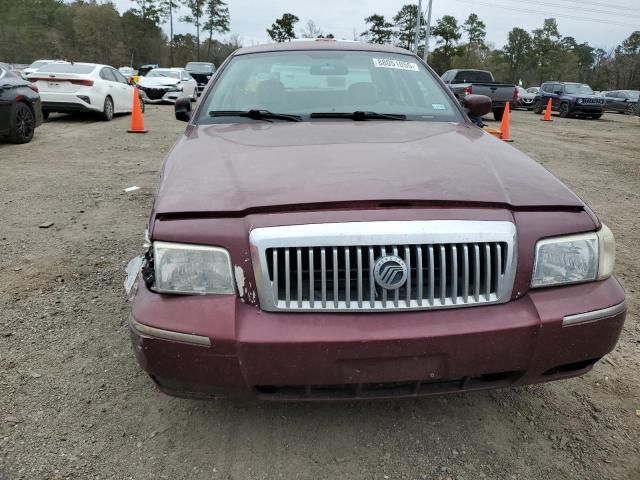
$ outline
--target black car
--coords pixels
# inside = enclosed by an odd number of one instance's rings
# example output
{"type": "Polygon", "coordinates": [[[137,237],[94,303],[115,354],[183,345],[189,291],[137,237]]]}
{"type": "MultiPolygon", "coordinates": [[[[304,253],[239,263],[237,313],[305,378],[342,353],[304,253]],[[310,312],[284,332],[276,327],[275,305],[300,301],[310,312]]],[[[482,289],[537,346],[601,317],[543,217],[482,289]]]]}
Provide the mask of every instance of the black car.
{"type": "Polygon", "coordinates": [[[154,69],[159,68],[159,64],[146,64],[148,65],[143,65],[139,67],[138,72],[138,76],[146,76],[146,74],[150,71],[154,69]]]}
{"type": "Polygon", "coordinates": [[[202,94],[207,84],[217,69],[214,64],[207,62],[189,62],[185,67],[188,73],[196,80],[197,84],[196,92],[198,97],[202,94]]]}
{"type": "Polygon", "coordinates": [[[573,117],[577,117],[597,119],[601,118],[605,109],[605,101],[604,97],[596,95],[589,85],[580,83],[566,82],[546,82],[541,87],[534,101],[534,113],[541,114],[546,107],[550,98],[552,101],[552,111],[557,111],[562,118],[573,117]]]}
{"type": "Polygon", "coordinates": [[[619,90],[615,91],[609,91],[604,94],[606,111],[629,114],[633,115],[636,111],[640,96],[640,91],[636,90],[619,90]]]}
{"type": "Polygon", "coordinates": [[[33,137],[35,128],[41,124],[43,119],[40,97],[36,86],[12,72],[8,65],[0,64],[0,138],[5,137],[12,143],[29,143],[33,137]]]}

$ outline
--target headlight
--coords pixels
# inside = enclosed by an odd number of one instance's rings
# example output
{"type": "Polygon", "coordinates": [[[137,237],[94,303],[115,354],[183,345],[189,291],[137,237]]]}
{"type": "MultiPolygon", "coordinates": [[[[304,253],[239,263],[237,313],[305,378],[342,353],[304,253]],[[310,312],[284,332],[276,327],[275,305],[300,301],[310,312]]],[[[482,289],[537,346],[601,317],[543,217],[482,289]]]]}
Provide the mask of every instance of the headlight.
{"type": "Polygon", "coordinates": [[[612,276],[615,262],[615,242],[612,232],[603,224],[599,232],[540,240],[536,247],[532,288],[577,283],[605,279],[612,276]]]}
{"type": "Polygon", "coordinates": [[[154,242],[155,285],[154,290],[161,293],[173,293],[202,295],[207,294],[234,294],[235,292],[230,256],[227,250],[216,247],[203,246],[162,242],[154,242]]]}

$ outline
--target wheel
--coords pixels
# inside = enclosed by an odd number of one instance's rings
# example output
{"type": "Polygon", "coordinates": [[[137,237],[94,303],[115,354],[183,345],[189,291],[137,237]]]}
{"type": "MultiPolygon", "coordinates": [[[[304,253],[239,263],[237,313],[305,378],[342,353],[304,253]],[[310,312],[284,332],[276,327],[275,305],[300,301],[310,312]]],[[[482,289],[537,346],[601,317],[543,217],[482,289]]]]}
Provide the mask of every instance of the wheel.
{"type": "Polygon", "coordinates": [[[48,110],[44,110],[42,111],[43,119],[43,120],[47,120],[49,118],[50,112],[48,110]]]}
{"type": "Polygon", "coordinates": [[[634,115],[635,113],[635,107],[633,104],[629,104],[626,109],[625,113],[629,115],[634,115]]]}
{"type": "Polygon", "coordinates": [[[596,115],[592,115],[589,117],[593,119],[596,120],[597,120],[601,118],[603,114],[594,114],[596,115]]]}
{"type": "Polygon", "coordinates": [[[566,103],[561,103],[559,111],[560,117],[565,118],[571,117],[570,116],[570,112],[569,105],[566,103]]]}
{"type": "Polygon", "coordinates": [[[503,117],[504,111],[505,110],[499,109],[493,109],[493,111],[494,119],[497,121],[501,121],[503,117]]]}
{"type": "Polygon", "coordinates": [[[539,115],[543,113],[543,106],[541,100],[538,99],[534,101],[533,108],[534,113],[539,115]]]}
{"type": "Polygon", "coordinates": [[[108,95],[105,99],[103,110],[101,116],[104,121],[110,121],[113,119],[114,113],[114,109],[113,100],[108,95]]]}
{"type": "Polygon", "coordinates": [[[9,141],[18,144],[22,144],[30,142],[33,137],[35,129],[35,120],[33,112],[25,103],[20,102],[13,105],[10,121],[9,141]]]}

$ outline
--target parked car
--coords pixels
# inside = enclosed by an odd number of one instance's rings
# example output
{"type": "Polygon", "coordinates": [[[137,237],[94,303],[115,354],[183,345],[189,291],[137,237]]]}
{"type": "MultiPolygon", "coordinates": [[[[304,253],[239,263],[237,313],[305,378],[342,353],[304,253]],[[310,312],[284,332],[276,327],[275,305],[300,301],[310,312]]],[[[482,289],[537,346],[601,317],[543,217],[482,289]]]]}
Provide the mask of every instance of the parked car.
{"type": "Polygon", "coordinates": [[[516,107],[523,108],[529,110],[533,110],[533,104],[535,97],[536,93],[531,93],[526,90],[522,87],[516,87],[518,92],[516,107]]]}
{"type": "Polygon", "coordinates": [[[43,121],[40,98],[37,87],[15,74],[8,65],[0,63],[0,138],[5,138],[14,143],[27,143],[32,140],[35,130],[43,121]]]}
{"type": "Polygon", "coordinates": [[[213,63],[205,62],[189,62],[185,67],[186,71],[196,80],[197,84],[196,92],[198,97],[201,95],[209,81],[215,72],[216,68],[213,63]]]}
{"type": "Polygon", "coordinates": [[[127,78],[131,78],[137,75],[137,74],[136,70],[131,67],[126,66],[122,66],[118,70],[121,74],[127,78]]]}
{"type": "Polygon", "coordinates": [[[138,70],[138,75],[141,76],[146,76],[147,73],[154,69],[160,68],[158,64],[148,64],[146,65],[142,65],[138,70]]]}
{"type": "Polygon", "coordinates": [[[492,101],[494,118],[499,121],[501,120],[503,115],[505,106],[507,102],[517,103],[517,90],[515,85],[499,83],[495,81],[492,73],[488,71],[467,69],[463,70],[450,70],[444,73],[441,78],[449,87],[456,96],[461,99],[470,94],[476,94],[488,96],[492,101]]]}
{"type": "Polygon", "coordinates": [[[550,98],[552,102],[552,111],[557,111],[562,118],[575,117],[597,119],[601,118],[604,112],[605,102],[604,97],[596,95],[588,84],[569,82],[546,82],[542,86],[534,101],[534,113],[541,114],[546,107],[550,98]]]}
{"type": "Polygon", "coordinates": [[[491,111],[490,98],[469,94],[460,104],[422,59],[400,47],[324,40],[264,45],[239,49],[226,60],[197,104],[181,98],[175,105],[176,117],[188,125],[166,158],[148,226],[145,254],[129,263],[126,287],[133,300],[129,325],[136,357],[161,390],[171,394],[197,397],[244,396],[272,400],[360,399],[426,395],[545,382],[584,374],[617,344],[626,313],[624,290],[613,276],[615,244],[611,232],[576,195],[537,162],[473,125],[467,115],[479,117],[491,111]]]}
{"type": "Polygon", "coordinates": [[[531,87],[526,90],[526,92],[532,94],[536,94],[540,91],[540,87],[531,87]]]}
{"type": "Polygon", "coordinates": [[[46,119],[51,112],[71,113],[90,112],[99,113],[103,120],[110,121],[116,113],[128,113],[132,111],[134,88],[126,78],[117,70],[111,66],[88,63],[55,63],[46,65],[28,76],[29,81],[35,83],[40,91],[43,113],[46,119]]]}
{"type": "Polygon", "coordinates": [[[629,114],[634,115],[640,98],[640,91],[634,90],[619,90],[617,91],[609,91],[604,94],[605,102],[605,110],[613,112],[629,114]]]}
{"type": "Polygon", "coordinates": [[[146,76],[138,78],[138,87],[146,103],[173,103],[177,100],[184,97],[194,100],[196,99],[196,89],[197,83],[191,75],[184,68],[164,68],[151,70],[146,76]]]}

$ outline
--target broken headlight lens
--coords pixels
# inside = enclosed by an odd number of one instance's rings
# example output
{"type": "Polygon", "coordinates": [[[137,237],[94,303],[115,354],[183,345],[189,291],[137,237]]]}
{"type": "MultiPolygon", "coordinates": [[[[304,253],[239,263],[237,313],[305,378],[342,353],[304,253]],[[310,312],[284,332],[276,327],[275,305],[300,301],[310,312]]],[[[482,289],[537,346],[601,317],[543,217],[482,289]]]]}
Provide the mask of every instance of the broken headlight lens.
{"type": "Polygon", "coordinates": [[[532,283],[532,288],[571,284],[604,279],[612,275],[615,262],[615,240],[609,228],[603,225],[599,232],[553,238],[542,240],[537,242],[532,283]]]}
{"type": "Polygon", "coordinates": [[[196,245],[161,242],[154,242],[153,246],[154,252],[155,280],[154,290],[161,293],[193,294],[197,295],[212,294],[235,294],[235,289],[229,252],[223,248],[196,245]]]}

